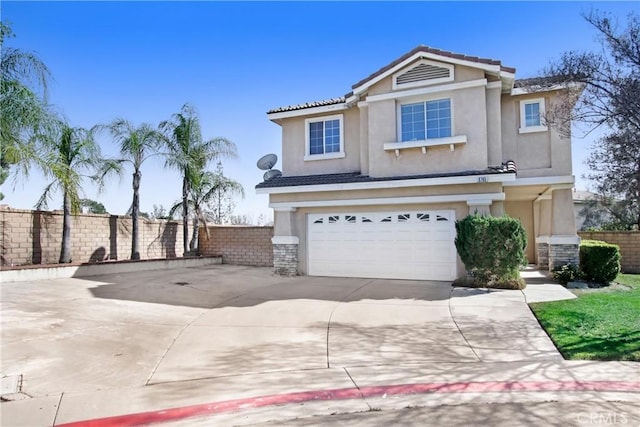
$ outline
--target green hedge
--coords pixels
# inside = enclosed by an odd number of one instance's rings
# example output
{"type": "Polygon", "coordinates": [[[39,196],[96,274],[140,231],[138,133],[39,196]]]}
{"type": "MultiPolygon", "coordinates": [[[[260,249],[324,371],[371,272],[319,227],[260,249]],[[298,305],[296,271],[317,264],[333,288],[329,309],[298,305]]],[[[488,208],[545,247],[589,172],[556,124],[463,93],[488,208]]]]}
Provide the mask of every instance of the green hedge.
{"type": "Polygon", "coordinates": [[[525,258],[525,250],[527,243],[527,237],[526,232],[519,220],[505,216],[501,217],[496,217],[476,215],[471,215],[456,222],[457,235],[455,241],[456,249],[467,269],[479,280],[485,282],[506,282],[520,279],[519,270],[525,258]]]}
{"type": "Polygon", "coordinates": [[[579,250],[580,264],[580,268],[585,279],[591,281],[605,284],[610,282],[615,279],[620,271],[620,254],[618,246],[601,241],[593,240],[585,240],[581,242],[579,250]]]}

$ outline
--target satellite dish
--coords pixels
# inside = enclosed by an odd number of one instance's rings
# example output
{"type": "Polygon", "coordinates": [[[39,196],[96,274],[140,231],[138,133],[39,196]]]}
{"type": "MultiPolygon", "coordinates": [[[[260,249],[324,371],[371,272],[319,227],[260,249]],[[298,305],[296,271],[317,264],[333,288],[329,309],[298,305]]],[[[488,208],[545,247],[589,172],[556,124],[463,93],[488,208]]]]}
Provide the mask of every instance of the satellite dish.
{"type": "Polygon", "coordinates": [[[267,154],[259,159],[257,162],[257,167],[262,170],[269,170],[276,164],[277,160],[277,155],[275,154],[267,154]]]}
{"type": "Polygon", "coordinates": [[[282,175],[282,172],[279,170],[275,169],[271,169],[267,171],[263,176],[264,181],[266,181],[273,178],[278,177],[282,175]]]}

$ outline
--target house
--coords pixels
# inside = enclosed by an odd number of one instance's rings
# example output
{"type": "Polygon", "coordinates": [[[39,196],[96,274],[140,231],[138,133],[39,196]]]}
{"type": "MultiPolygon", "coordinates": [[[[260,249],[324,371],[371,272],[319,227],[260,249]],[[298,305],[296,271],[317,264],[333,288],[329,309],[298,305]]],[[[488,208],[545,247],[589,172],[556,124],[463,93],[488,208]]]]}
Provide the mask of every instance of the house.
{"type": "Polygon", "coordinates": [[[545,269],[577,260],[579,239],[576,234],[572,198],[571,141],[545,122],[545,113],[567,86],[525,88],[515,77],[516,69],[502,65],[500,61],[458,54],[421,45],[353,85],[351,91],[342,97],[273,109],[267,113],[269,119],[282,127],[282,175],[256,185],[256,192],[269,195],[270,207],[274,209],[274,268],[280,274],[430,280],[451,280],[466,273],[454,247],[455,221],[473,213],[519,217],[528,233],[527,258],[545,269]]]}
{"type": "Polygon", "coordinates": [[[582,230],[582,227],[585,220],[585,217],[583,213],[583,210],[589,200],[597,200],[598,194],[587,191],[578,190],[574,189],[572,196],[573,196],[573,204],[576,227],[577,230],[582,230]]]}

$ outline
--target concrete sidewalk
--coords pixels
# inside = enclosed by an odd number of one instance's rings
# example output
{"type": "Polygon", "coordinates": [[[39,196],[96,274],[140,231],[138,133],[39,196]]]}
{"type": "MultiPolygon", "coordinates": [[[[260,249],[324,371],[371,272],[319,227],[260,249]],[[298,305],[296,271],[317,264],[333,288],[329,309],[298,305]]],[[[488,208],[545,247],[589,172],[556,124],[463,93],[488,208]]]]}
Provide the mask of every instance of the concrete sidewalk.
{"type": "Polygon", "coordinates": [[[242,424],[245,418],[258,421],[409,406],[501,401],[520,402],[595,398],[634,401],[638,398],[638,363],[565,362],[528,308],[527,302],[575,297],[534,270],[525,271],[532,283],[524,292],[453,288],[448,283],[407,281],[274,276],[269,269],[220,265],[198,268],[121,274],[87,279],[67,279],[2,285],[2,361],[3,397],[16,400],[0,405],[2,425],[54,425],[107,418],[116,426],[141,421],[177,421],[189,425],[197,416],[220,418],[220,424],[242,424]]]}
{"type": "Polygon", "coordinates": [[[337,368],[271,373],[171,383],[128,389],[108,390],[89,393],[68,393],[2,404],[2,426],[62,425],[81,422],[76,425],[137,425],[143,423],[170,423],[174,425],[244,425],[275,420],[288,420],[296,418],[360,412],[398,410],[411,407],[490,403],[511,403],[530,404],[546,402],[626,402],[636,413],[624,413],[627,418],[638,417],[640,386],[638,379],[638,364],[629,362],[546,361],[542,362],[503,362],[445,363],[433,365],[380,366],[355,368],[337,368]]]}

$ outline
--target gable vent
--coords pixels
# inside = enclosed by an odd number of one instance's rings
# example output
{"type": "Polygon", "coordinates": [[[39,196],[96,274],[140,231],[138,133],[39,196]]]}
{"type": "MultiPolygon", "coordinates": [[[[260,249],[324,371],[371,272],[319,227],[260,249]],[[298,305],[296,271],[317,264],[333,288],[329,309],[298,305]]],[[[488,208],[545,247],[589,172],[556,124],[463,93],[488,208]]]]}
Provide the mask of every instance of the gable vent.
{"type": "Polygon", "coordinates": [[[446,79],[450,78],[450,70],[446,68],[436,66],[428,64],[421,64],[404,73],[396,78],[396,85],[402,85],[426,80],[441,79],[446,79]]]}

